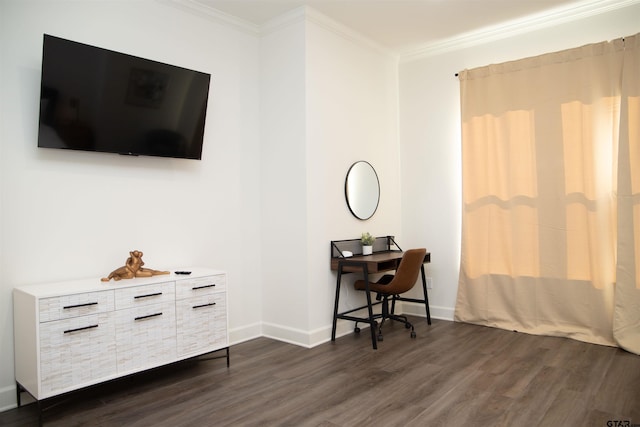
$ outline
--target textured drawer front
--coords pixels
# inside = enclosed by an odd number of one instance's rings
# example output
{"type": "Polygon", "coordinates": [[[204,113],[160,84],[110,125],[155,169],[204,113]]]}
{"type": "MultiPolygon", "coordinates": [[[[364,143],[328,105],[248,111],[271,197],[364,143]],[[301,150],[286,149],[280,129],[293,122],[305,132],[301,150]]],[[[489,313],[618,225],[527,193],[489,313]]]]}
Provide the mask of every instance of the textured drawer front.
{"type": "Polygon", "coordinates": [[[62,319],[98,313],[110,311],[114,310],[114,290],[93,292],[60,296],[58,297],[46,298],[39,300],[39,318],[40,322],[45,322],[62,319]]]}
{"type": "Polygon", "coordinates": [[[169,302],[148,305],[117,311],[116,327],[117,347],[117,367],[119,373],[126,372],[136,369],[153,367],[174,360],[176,356],[176,329],[175,304],[173,300],[169,302]]]}
{"type": "Polygon", "coordinates": [[[226,293],[214,293],[176,302],[177,334],[178,356],[193,354],[203,351],[210,351],[227,346],[226,293]]]}
{"type": "Polygon", "coordinates": [[[75,386],[90,383],[105,377],[116,374],[116,354],[115,317],[113,312],[109,312],[42,323],[40,327],[40,362],[42,398],[75,386]]]}
{"type": "Polygon", "coordinates": [[[175,287],[174,282],[161,283],[120,289],[115,289],[115,306],[117,310],[134,307],[165,302],[174,301],[175,295],[175,287]]]}
{"type": "Polygon", "coordinates": [[[181,280],[176,281],[176,300],[213,293],[226,290],[226,285],[225,274],[205,277],[181,280]]]}

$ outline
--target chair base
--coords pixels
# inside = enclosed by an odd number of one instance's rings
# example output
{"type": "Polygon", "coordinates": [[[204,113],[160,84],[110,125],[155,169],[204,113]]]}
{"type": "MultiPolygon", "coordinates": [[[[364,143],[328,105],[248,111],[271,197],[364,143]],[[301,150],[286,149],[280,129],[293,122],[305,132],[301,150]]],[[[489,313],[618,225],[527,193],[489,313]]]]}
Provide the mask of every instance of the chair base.
{"type": "Polygon", "coordinates": [[[377,338],[379,342],[383,340],[382,328],[384,324],[387,319],[396,321],[404,324],[406,329],[411,329],[410,338],[416,338],[416,335],[413,324],[409,322],[407,317],[400,315],[390,314],[383,317],[381,322],[378,328],[378,334],[377,338]]]}
{"type": "MultiPolygon", "coordinates": [[[[416,338],[416,333],[413,324],[409,322],[407,317],[403,315],[396,315],[392,313],[380,314],[374,315],[374,318],[382,319],[378,326],[378,322],[375,322],[375,326],[378,330],[377,341],[383,341],[384,339],[382,331],[382,328],[386,320],[391,320],[403,323],[406,329],[411,329],[410,338],[416,338]]],[[[358,326],[358,322],[357,320],[354,329],[354,333],[359,333],[360,329],[358,326]]]]}

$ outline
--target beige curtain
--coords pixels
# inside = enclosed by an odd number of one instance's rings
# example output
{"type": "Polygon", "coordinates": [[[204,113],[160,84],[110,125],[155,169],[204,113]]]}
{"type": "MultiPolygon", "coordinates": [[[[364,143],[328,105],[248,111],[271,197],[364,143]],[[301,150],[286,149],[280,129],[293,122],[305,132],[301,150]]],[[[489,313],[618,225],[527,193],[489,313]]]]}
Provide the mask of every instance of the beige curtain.
{"type": "Polygon", "coordinates": [[[624,60],[622,77],[621,115],[620,126],[620,149],[618,183],[618,221],[619,225],[617,279],[615,298],[615,311],[613,323],[613,334],[619,346],[640,355],[640,42],[639,35],[624,39],[624,60]]]}
{"type": "Polygon", "coordinates": [[[621,285],[615,283],[622,270],[631,277],[629,295],[635,295],[637,313],[639,282],[634,266],[638,264],[638,227],[638,197],[640,181],[629,192],[628,207],[618,203],[619,180],[634,181],[632,154],[638,156],[638,146],[629,135],[626,149],[624,144],[625,133],[637,135],[638,111],[630,97],[627,108],[621,100],[622,80],[629,86],[637,85],[638,69],[627,70],[633,36],[622,39],[461,72],[463,209],[461,269],[455,320],[538,334],[570,337],[587,342],[615,345],[614,329],[637,335],[640,315],[630,318],[635,325],[629,325],[630,296],[618,297],[621,285]],[[630,245],[619,240],[621,234],[633,239],[630,245]],[[619,167],[619,162],[627,162],[628,168],[619,167]],[[625,258],[624,267],[617,264],[625,258]]]}

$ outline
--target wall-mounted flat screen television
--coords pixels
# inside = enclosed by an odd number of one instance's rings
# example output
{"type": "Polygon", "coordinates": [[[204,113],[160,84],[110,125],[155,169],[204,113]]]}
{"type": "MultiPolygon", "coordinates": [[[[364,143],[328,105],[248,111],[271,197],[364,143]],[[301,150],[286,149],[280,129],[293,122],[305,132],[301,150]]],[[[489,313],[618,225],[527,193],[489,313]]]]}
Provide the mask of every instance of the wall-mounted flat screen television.
{"type": "Polygon", "coordinates": [[[196,159],[201,159],[210,78],[209,74],[117,52],[44,34],[38,145],[42,147],[138,155],[196,159]]]}

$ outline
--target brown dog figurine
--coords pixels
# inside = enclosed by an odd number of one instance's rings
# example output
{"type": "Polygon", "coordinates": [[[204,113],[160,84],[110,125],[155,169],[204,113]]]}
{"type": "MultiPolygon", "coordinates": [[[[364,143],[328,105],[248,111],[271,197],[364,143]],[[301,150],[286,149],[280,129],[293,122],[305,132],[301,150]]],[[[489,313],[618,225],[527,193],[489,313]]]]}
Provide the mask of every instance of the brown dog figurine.
{"type": "Polygon", "coordinates": [[[150,277],[156,275],[170,274],[168,271],[161,271],[145,268],[143,268],[144,263],[142,260],[143,252],[141,251],[135,250],[130,252],[130,255],[127,259],[125,265],[111,272],[107,278],[101,278],[101,281],[107,282],[113,279],[116,281],[123,279],[130,279],[136,277],[150,277]]]}

